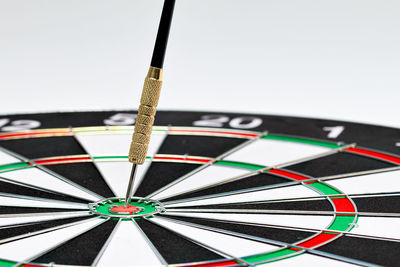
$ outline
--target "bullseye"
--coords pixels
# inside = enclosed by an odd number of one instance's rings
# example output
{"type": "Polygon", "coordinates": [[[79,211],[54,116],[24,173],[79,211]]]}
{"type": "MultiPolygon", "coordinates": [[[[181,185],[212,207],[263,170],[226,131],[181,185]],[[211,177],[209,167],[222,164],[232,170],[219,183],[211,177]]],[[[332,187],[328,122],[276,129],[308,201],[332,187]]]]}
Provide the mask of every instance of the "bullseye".
{"type": "Polygon", "coordinates": [[[111,205],[113,206],[109,206],[109,210],[111,213],[120,214],[128,214],[132,215],[139,212],[143,210],[145,208],[141,208],[136,206],[131,205],[127,205],[126,207],[123,205],[111,205]]]}
{"type": "Polygon", "coordinates": [[[130,203],[125,207],[124,203],[126,199],[122,198],[110,198],[104,199],[94,203],[89,203],[89,208],[92,214],[96,214],[102,218],[116,218],[125,220],[132,218],[150,217],[160,213],[164,213],[165,211],[162,204],[160,202],[150,199],[141,198],[137,197],[132,197],[130,203]]]}

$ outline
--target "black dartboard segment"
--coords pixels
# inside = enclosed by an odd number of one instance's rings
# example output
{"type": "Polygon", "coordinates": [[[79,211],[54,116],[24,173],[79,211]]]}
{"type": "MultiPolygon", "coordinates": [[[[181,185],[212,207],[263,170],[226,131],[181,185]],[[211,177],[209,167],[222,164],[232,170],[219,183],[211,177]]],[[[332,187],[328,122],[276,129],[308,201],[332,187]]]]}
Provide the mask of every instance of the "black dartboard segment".
{"type": "Polygon", "coordinates": [[[14,266],[22,263],[40,266],[58,265],[79,266],[162,266],[168,264],[199,266],[252,266],[279,261],[298,265],[368,265],[373,264],[395,266],[399,261],[400,225],[400,164],[399,129],[371,125],[329,120],[233,113],[159,111],[156,116],[149,153],[144,165],[140,166],[134,189],[134,199],[127,208],[129,212],[121,213],[130,169],[127,154],[137,111],[122,111],[25,114],[0,116],[0,120],[7,123],[0,127],[0,266],[14,266]]]}
{"type": "Polygon", "coordinates": [[[77,163],[79,164],[63,165],[56,165],[48,166],[48,169],[64,177],[73,182],[86,188],[90,188],[91,191],[100,195],[104,197],[111,197],[115,195],[111,190],[109,186],[104,180],[102,176],[96,168],[93,163],[77,163]]]}
{"type": "Polygon", "coordinates": [[[43,263],[54,262],[55,264],[70,265],[90,265],[94,260],[103,246],[109,236],[113,230],[117,222],[112,220],[104,223],[71,240],[34,260],[32,262],[43,263]]]}
{"type": "Polygon", "coordinates": [[[67,136],[65,137],[36,138],[32,139],[23,139],[9,140],[6,142],[1,142],[1,146],[20,155],[29,159],[34,159],[46,157],[50,157],[62,155],[81,155],[86,153],[82,148],[78,142],[72,137],[67,136]]]}
{"type": "Polygon", "coordinates": [[[160,148],[158,152],[160,154],[173,154],[182,155],[186,154],[191,155],[200,155],[208,157],[216,157],[239,145],[245,141],[243,139],[225,138],[215,138],[207,136],[168,136],[160,148]]]}
{"type": "Polygon", "coordinates": [[[137,189],[136,194],[138,196],[144,197],[165,186],[186,174],[187,174],[199,166],[191,164],[167,163],[158,163],[154,162],[150,167],[145,175],[143,180],[137,189]]]}
{"type": "Polygon", "coordinates": [[[164,257],[168,264],[195,262],[213,260],[218,259],[222,259],[223,257],[208,249],[180,236],[173,232],[159,226],[160,225],[153,224],[144,220],[139,220],[138,224],[154,245],[157,249],[164,257]],[[185,253],[189,251],[192,253],[185,253]]]}

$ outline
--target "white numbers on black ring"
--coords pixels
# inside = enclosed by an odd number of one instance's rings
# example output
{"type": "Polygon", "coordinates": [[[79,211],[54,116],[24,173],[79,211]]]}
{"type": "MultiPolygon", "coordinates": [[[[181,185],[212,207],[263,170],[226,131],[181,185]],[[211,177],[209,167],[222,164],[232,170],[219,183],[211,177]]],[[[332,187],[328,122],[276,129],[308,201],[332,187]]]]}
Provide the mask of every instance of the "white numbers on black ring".
{"type": "Polygon", "coordinates": [[[129,113],[118,113],[114,115],[103,121],[105,125],[114,125],[118,126],[129,125],[134,125],[136,120],[137,114],[129,113]]]}
{"type": "Polygon", "coordinates": [[[231,119],[229,116],[223,115],[203,115],[200,120],[194,121],[193,124],[195,126],[218,127],[223,127],[228,125],[233,128],[242,129],[250,129],[255,128],[259,126],[263,123],[262,119],[258,117],[248,116],[236,117],[231,119]]]}
{"type": "Polygon", "coordinates": [[[0,118],[0,131],[20,131],[32,129],[40,127],[41,123],[39,121],[33,120],[15,120],[13,121],[7,118],[0,118]]]}

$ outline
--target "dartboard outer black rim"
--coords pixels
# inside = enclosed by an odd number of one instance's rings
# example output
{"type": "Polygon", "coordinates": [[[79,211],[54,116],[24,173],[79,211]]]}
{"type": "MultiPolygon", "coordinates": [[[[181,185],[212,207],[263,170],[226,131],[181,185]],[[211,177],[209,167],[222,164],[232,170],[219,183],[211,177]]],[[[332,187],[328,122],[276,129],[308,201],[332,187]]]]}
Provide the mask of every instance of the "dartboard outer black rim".
{"type": "Polygon", "coordinates": [[[400,175],[400,129],[339,121],[280,116],[207,112],[158,111],[153,132],[151,149],[137,181],[132,202],[136,209],[129,214],[115,212],[123,201],[124,181],[129,178],[123,173],[130,166],[125,153],[135,120],[136,111],[102,111],[6,115],[0,117],[0,266],[131,266],[140,265],[241,266],[271,264],[397,265],[399,260],[400,232],[394,225],[400,223],[400,184],[396,180],[400,175]]]}

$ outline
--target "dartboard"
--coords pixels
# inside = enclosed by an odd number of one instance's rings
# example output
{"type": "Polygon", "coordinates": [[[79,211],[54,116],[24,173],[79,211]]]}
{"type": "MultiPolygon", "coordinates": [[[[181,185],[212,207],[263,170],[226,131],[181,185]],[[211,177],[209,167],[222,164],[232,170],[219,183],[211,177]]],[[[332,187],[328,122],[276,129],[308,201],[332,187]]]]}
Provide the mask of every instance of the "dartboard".
{"type": "Polygon", "coordinates": [[[0,117],[0,266],[155,266],[164,265],[187,266],[250,266],[267,264],[288,266],[323,265],[331,266],[360,265],[399,265],[400,237],[400,157],[400,129],[338,121],[292,117],[245,114],[161,111],[157,113],[146,163],[139,166],[129,209],[122,209],[131,166],[127,155],[136,115],[135,111],[106,111],[13,115],[0,117]]]}

